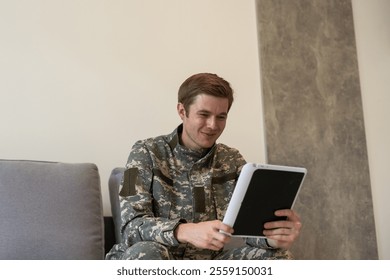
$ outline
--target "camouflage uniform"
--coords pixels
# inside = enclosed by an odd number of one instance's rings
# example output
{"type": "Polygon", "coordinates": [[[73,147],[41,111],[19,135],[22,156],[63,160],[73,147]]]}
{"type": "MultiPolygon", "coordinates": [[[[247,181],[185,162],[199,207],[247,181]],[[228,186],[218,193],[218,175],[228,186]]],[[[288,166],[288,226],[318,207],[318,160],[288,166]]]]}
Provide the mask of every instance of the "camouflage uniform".
{"type": "Polygon", "coordinates": [[[120,193],[120,198],[122,225],[122,243],[115,245],[107,255],[106,259],[258,259],[291,258],[288,251],[270,248],[263,238],[247,238],[245,247],[228,250],[215,251],[197,248],[189,244],[180,244],[174,236],[174,231],[180,223],[209,221],[217,219],[222,221],[241,169],[245,162],[242,156],[237,150],[222,144],[216,144],[210,149],[202,151],[193,151],[179,144],[179,135],[183,129],[181,124],[177,129],[168,135],[139,141],[134,144],[128,159],[120,193]]]}

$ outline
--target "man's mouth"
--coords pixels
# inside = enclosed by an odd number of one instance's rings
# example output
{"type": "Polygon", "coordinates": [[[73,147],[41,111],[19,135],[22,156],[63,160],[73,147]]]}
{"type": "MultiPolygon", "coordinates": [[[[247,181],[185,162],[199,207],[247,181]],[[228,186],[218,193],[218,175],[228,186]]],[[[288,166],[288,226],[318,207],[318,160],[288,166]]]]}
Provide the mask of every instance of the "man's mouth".
{"type": "Polygon", "coordinates": [[[201,132],[208,137],[216,137],[214,136],[218,134],[215,133],[205,132],[201,132]]]}

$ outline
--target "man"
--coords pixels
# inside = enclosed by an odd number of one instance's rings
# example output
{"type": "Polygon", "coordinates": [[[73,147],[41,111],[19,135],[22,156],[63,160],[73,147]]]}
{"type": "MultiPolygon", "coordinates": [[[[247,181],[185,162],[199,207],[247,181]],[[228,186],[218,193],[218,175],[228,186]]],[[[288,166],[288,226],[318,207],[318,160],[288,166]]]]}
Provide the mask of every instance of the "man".
{"type": "Polygon", "coordinates": [[[244,246],[231,249],[223,249],[231,240],[229,233],[233,233],[234,229],[222,223],[223,218],[238,177],[245,160],[237,150],[216,142],[224,130],[230,108],[233,102],[233,91],[228,82],[214,74],[200,73],[188,78],[179,88],[177,111],[183,123],[170,134],[139,141],[134,144],[129,156],[120,194],[120,200],[122,217],[122,243],[115,245],[107,255],[106,259],[291,259],[288,249],[297,238],[301,227],[300,219],[294,211],[286,209],[277,211],[276,216],[286,216],[287,220],[266,223],[263,234],[268,238],[247,238],[244,246]]]}

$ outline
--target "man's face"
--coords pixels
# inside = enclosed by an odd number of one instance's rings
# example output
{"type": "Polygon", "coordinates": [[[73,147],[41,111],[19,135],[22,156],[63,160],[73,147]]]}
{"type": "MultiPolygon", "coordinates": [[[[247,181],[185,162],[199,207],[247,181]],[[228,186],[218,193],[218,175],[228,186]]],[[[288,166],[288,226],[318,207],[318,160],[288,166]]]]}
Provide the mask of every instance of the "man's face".
{"type": "Polygon", "coordinates": [[[225,127],[228,113],[228,99],[216,97],[204,94],[199,94],[189,108],[187,112],[182,104],[180,102],[177,106],[178,113],[183,122],[182,144],[188,148],[195,150],[203,149],[212,147],[223,131],[225,127]]]}

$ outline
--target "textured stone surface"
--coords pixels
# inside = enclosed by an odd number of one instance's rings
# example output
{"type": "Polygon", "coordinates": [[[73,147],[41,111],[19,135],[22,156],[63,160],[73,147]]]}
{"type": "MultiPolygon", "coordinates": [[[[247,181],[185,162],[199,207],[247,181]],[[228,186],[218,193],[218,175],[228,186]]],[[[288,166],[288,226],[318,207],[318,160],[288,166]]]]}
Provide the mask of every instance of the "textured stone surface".
{"type": "Polygon", "coordinates": [[[348,0],[313,0],[257,0],[257,8],[261,67],[268,162],[274,164],[305,166],[308,170],[308,176],[301,192],[295,208],[300,214],[304,224],[300,238],[292,250],[297,259],[378,259],[365,134],[351,2],[348,0]]]}

